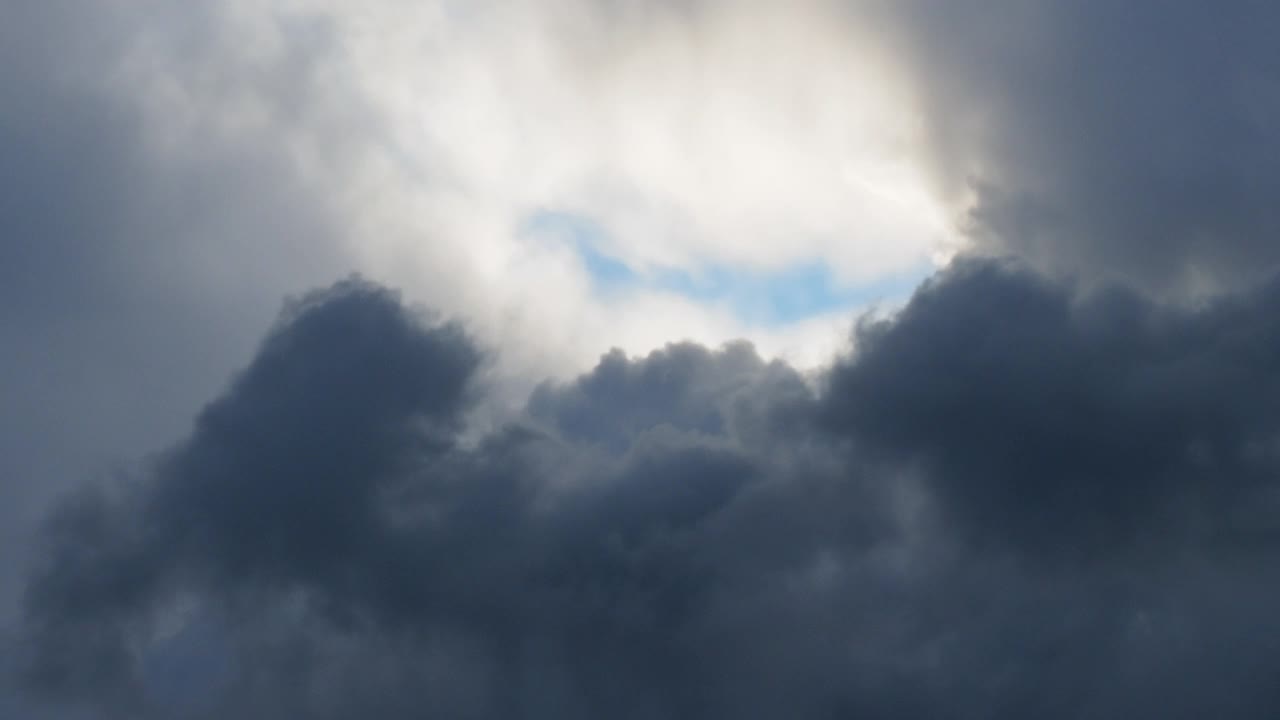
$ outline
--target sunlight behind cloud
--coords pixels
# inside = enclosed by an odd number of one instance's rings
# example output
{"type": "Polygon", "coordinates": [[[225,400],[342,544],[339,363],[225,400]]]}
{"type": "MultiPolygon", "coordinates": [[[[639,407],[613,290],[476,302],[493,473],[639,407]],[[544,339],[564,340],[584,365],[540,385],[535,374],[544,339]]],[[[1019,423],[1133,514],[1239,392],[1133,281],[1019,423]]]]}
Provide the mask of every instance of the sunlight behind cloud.
{"type": "Polygon", "coordinates": [[[466,318],[482,335],[518,349],[504,355],[535,373],[563,367],[566,354],[582,365],[613,344],[638,353],[680,336],[707,341],[747,336],[769,353],[776,337],[849,317],[860,291],[921,276],[956,244],[952,212],[931,189],[921,121],[908,83],[872,33],[862,33],[847,6],[819,0],[782,4],[747,2],[616,3],[570,0],[519,3],[387,2],[359,6],[327,0],[280,0],[272,13],[238,11],[234,3],[215,15],[246,42],[235,63],[211,76],[196,59],[189,68],[160,61],[174,49],[142,55],[128,79],[148,81],[153,112],[176,146],[203,132],[245,133],[275,124],[288,127],[289,153],[345,220],[349,249],[358,271],[403,288],[415,300],[466,318]],[[688,283],[648,282],[602,299],[578,246],[532,239],[523,230],[531,217],[569,215],[595,227],[591,249],[641,277],[687,278],[688,283]],[[817,300],[772,307],[775,298],[792,298],[807,272],[821,282],[817,300]],[[686,291],[708,276],[733,293],[686,291]],[[176,118],[197,131],[173,133],[176,118]]]}
{"type": "Polygon", "coordinates": [[[709,261],[764,269],[821,257],[846,278],[863,278],[913,265],[946,237],[916,166],[920,127],[903,89],[870,43],[861,42],[848,24],[833,22],[817,3],[783,7],[708,4],[687,8],[610,11],[595,3],[559,2],[555,14],[524,4],[486,6],[461,17],[429,6],[416,18],[387,19],[353,48],[364,75],[377,76],[375,97],[384,107],[406,163],[427,168],[427,190],[447,188],[517,217],[537,208],[573,212],[603,225],[612,241],[611,252],[631,263],[689,267],[709,261]],[[910,208],[886,197],[912,197],[910,208]],[[845,182],[851,170],[862,182],[845,182]]]}
{"type": "MultiPolygon", "coordinates": [[[[710,267],[760,274],[821,262],[839,283],[864,283],[917,271],[953,240],[947,208],[933,198],[921,161],[921,129],[909,93],[877,46],[824,2],[783,5],[742,3],[612,4],[565,0],[549,3],[387,6],[338,15],[352,60],[390,136],[386,148],[397,177],[385,178],[377,194],[405,204],[388,212],[387,224],[361,241],[372,262],[401,272],[418,257],[433,265],[441,243],[463,242],[462,255],[495,285],[507,285],[513,275],[547,271],[558,259],[524,247],[519,229],[529,216],[549,212],[573,214],[600,228],[596,249],[640,273],[672,268],[696,274],[710,267]],[[446,233],[465,235],[466,241],[451,241],[446,233]]],[[[537,284],[538,301],[576,314],[591,313],[578,296],[585,283],[565,279],[537,284]]],[[[528,297],[508,297],[516,306],[530,302],[528,297]]],[[[574,272],[572,266],[543,277],[574,272]]]]}

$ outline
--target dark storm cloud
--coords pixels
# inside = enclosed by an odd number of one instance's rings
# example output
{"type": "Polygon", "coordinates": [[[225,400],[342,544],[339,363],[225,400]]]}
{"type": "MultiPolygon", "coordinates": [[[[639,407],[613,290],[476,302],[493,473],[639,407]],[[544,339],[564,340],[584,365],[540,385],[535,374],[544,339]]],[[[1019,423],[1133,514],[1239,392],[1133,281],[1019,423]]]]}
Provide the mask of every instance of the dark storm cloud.
{"type": "Polygon", "coordinates": [[[1208,3],[1185,0],[1158,3],[1052,0],[986,2],[980,6],[925,0],[885,6],[903,32],[901,44],[919,79],[938,160],[954,187],[968,185],[978,194],[971,229],[983,248],[1028,256],[1045,268],[1078,272],[1091,280],[1104,276],[1128,279],[1159,291],[1210,290],[1267,276],[1280,260],[1280,213],[1273,199],[1280,193],[1280,10],[1274,3],[1247,0],[1208,3]]]}
{"type": "Polygon", "coordinates": [[[1280,418],[1280,283],[1195,312],[1161,309],[1124,292],[1106,292],[1080,299],[1032,274],[992,264],[964,264],[925,286],[896,320],[863,325],[858,359],[832,373],[827,400],[832,421],[876,450],[916,464],[939,494],[940,502],[967,533],[1026,547],[1069,552],[1115,553],[1131,544],[1272,539],[1280,525],[1231,522],[1273,502],[1280,418]]]}
{"type": "MultiPolygon", "coordinates": [[[[144,690],[125,637],[175,595],[301,594],[331,632],[404,634],[429,647],[435,635],[454,636],[464,656],[478,656],[480,668],[467,671],[486,691],[456,712],[510,713],[531,703],[537,715],[573,715],[645,701],[656,712],[695,707],[700,670],[681,637],[707,604],[733,602],[729,585],[794,564],[802,574],[815,541],[847,544],[866,534],[865,522],[843,524],[866,510],[839,500],[856,491],[842,487],[831,459],[798,457],[803,447],[770,447],[789,433],[770,429],[813,398],[793,370],[764,363],[745,345],[714,353],[695,346],[675,346],[638,364],[613,355],[574,386],[540,389],[529,419],[466,447],[456,437],[479,354],[454,327],[418,327],[387,292],[353,281],[295,307],[227,394],[202,412],[191,439],[157,461],[154,472],[113,499],[95,493],[70,503],[53,523],[51,560],[30,587],[28,682],[42,694],[100,700],[137,712],[144,690]],[[762,543],[730,517],[738,513],[774,527],[781,536],[762,543]],[[803,481],[825,508],[779,484],[803,481]],[[580,423],[592,414],[609,422],[580,423]],[[625,402],[645,395],[648,405],[625,402]]],[[[398,701],[427,703],[430,696],[415,694],[398,701]]]]}
{"type": "Polygon", "coordinates": [[[30,696],[78,703],[102,716],[381,717],[1132,717],[1264,717],[1275,702],[1277,572],[1277,387],[1280,292],[1274,286],[1193,312],[1163,308],[1121,292],[1083,295],[1007,264],[963,263],[932,281],[896,319],[861,326],[856,354],[829,370],[816,392],[796,372],[737,344],[714,351],[684,343],[635,360],[613,353],[575,382],[539,388],[522,416],[478,439],[463,432],[485,358],[457,326],[427,322],[379,287],[355,279],[292,303],[251,364],[200,416],[191,435],[132,479],[69,499],[47,525],[48,544],[29,586],[16,664],[30,696]]]}

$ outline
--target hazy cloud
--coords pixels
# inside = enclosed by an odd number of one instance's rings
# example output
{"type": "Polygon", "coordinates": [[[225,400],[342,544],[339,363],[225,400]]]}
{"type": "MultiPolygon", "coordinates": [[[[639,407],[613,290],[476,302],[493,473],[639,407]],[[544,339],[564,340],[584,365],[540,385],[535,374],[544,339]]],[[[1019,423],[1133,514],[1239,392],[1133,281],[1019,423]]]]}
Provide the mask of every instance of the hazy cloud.
{"type": "MultiPolygon", "coordinates": [[[[197,26],[207,6],[191,2],[180,12],[153,7],[105,3],[92,5],[56,1],[7,4],[0,12],[0,232],[0,392],[6,399],[0,411],[0,526],[0,618],[11,615],[17,590],[13,575],[26,546],[28,532],[51,494],[90,475],[106,473],[178,438],[193,413],[243,357],[277,309],[280,297],[349,271],[337,241],[340,227],[278,143],[279,124],[234,133],[220,132],[213,116],[170,114],[161,123],[147,106],[144,52],[149,31],[174,41],[197,26]]],[[[202,75],[200,42],[184,44],[186,64],[169,66],[177,74],[202,75]]]]}
{"type": "Polygon", "coordinates": [[[989,252],[1022,254],[1045,269],[1078,273],[1089,279],[1125,279],[1159,291],[1204,293],[1267,277],[1280,259],[1280,217],[1272,200],[1280,188],[1280,54],[1273,39],[1280,28],[1280,11],[1271,3],[1241,0],[1210,4],[1181,0],[1153,5],[1089,1],[988,2],[979,11],[969,6],[925,0],[888,5],[880,19],[901,34],[904,59],[915,67],[937,166],[955,194],[975,194],[968,234],[989,252]]]}

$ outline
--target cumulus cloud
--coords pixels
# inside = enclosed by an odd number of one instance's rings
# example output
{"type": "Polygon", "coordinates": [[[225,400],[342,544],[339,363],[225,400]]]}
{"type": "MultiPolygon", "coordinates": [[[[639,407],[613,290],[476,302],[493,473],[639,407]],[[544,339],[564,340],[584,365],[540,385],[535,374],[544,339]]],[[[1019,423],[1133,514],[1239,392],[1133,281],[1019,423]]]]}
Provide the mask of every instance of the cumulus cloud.
{"type": "Polygon", "coordinates": [[[1070,555],[1118,554],[1131,545],[1258,540],[1274,532],[1268,521],[1237,537],[1238,526],[1220,521],[1251,515],[1262,523],[1272,502],[1277,428],[1275,362],[1278,326],[1271,317],[1278,298],[1276,285],[1190,312],[1148,304],[1129,292],[1111,290],[1078,298],[1032,274],[993,264],[965,262],[925,286],[897,319],[862,325],[858,358],[829,375],[829,418],[834,426],[852,431],[880,454],[915,465],[940,497],[960,532],[978,539],[1070,555]]]}
{"type": "Polygon", "coordinates": [[[1160,307],[1127,293],[1082,294],[1005,264],[962,263],[924,288],[897,318],[863,325],[856,354],[832,366],[816,386],[784,363],[763,361],[749,345],[673,345],[639,359],[612,352],[574,382],[544,384],[518,416],[478,438],[462,433],[486,357],[458,326],[425,320],[381,287],[354,279],[292,303],[251,364],[202,412],[191,434],[132,479],[70,498],[47,525],[48,545],[30,583],[17,663],[31,696],[82,703],[104,716],[289,716],[592,717],[822,717],[855,713],[887,717],[1120,717],[1134,714],[1263,716],[1275,691],[1271,682],[1276,512],[1275,287],[1194,312],[1160,307]],[[188,667],[185,681],[162,670],[188,667]]]}
{"type": "Polygon", "coordinates": [[[0,8],[0,210],[0,423],[0,620],[23,594],[15,624],[0,622],[1,714],[36,717],[956,717],[1264,717],[1276,704],[1276,620],[1278,287],[1275,278],[1276,13],[1261,2],[1168,3],[1155,10],[1090,1],[1011,3],[750,2],[346,3],[304,0],[76,4],[56,1],[0,8]],[[756,328],[728,303],[682,291],[728,273],[821,280],[824,295],[950,257],[961,231],[975,254],[1019,260],[957,259],[896,311],[859,321],[846,356],[831,359],[841,313],[786,327],[756,328]],[[367,275],[292,300],[242,372],[214,395],[227,370],[247,357],[280,297],[355,270],[367,275]],[[43,513],[44,498],[105,467],[119,477],[91,482],[43,513]],[[629,278],[605,293],[596,262],[629,278]],[[28,554],[31,517],[43,527],[39,548],[28,554]]]}
{"type": "Polygon", "coordinates": [[[505,348],[491,372],[514,390],[489,396],[493,404],[517,404],[528,384],[547,376],[572,377],[610,345],[641,352],[684,337],[714,343],[749,334],[763,351],[816,365],[839,340],[848,307],[786,327],[758,328],[730,303],[640,282],[620,293],[601,293],[573,242],[529,231],[530,219],[554,211],[602,228],[590,242],[644,279],[673,268],[695,285],[705,264],[726,275],[748,267],[761,278],[801,261],[829,269],[838,284],[897,268],[918,276],[937,228],[913,166],[915,131],[887,65],[871,43],[850,43],[827,3],[801,3],[790,9],[735,3],[598,3],[576,0],[525,3],[379,2],[360,7],[316,0],[79,3],[53,0],[0,8],[0,151],[0,329],[7,352],[0,359],[0,474],[13,479],[0,488],[0,618],[11,613],[26,534],[49,494],[75,478],[112,470],[173,439],[267,325],[279,298],[357,271],[403,288],[413,299],[465,319],[484,343],[505,348]]]}

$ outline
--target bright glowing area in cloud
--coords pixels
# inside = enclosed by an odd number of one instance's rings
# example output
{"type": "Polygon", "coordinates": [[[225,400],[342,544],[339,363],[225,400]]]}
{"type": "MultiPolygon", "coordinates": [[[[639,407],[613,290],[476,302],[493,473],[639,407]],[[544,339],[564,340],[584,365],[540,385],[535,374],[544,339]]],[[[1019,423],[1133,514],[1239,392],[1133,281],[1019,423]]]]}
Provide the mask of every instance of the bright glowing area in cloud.
{"type": "MultiPolygon", "coordinates": [[[[922,124],[908,87],[873,35],[861,33],[847,5],[823,2],[599,2],[588,0],[342,3],[323,0],[289,0],[274,14],[229,12],[238,37],[259,41],[242,55],[289,66],[301,36],[312,74],[278,83],[309,103],[287,122],[295,155],[338,204],[361,272],[404,288],[414,299],[464,317],[536,373],[563,367],[566,353],[586,362],[613,344],[637,353],[682,337],[712,342],[746,335],[771,354],[811,342],[814,327],[846,328],[850,313],[867,303],[899,301],[955,241],[949,208],[935,198],[926,169],[922,124]],[[531,220],[552,215],[570,217],[593,228],[588,247],[569,237],[527,232],[531,220]],[[604,294],[591,257],[606,258],[638,281],[604,294]],[[810,279],[821,286],[794,303],[797,287],[810,279]]],[[[223,125],[252,122],[254,103],[220,100],[223,125]]]]}

